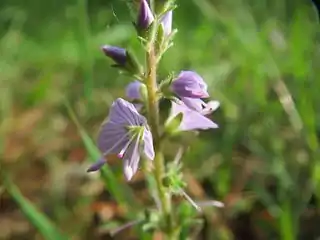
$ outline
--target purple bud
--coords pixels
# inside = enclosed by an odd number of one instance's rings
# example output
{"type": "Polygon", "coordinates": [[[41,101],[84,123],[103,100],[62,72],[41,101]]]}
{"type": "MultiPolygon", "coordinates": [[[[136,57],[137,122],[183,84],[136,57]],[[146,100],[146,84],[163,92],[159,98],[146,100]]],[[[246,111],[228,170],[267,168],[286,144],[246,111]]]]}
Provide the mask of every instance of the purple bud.
{"type": "Polygon", "coordinates": [[[153,21],[154,19],[154,17],[149,6],[148,2],[145,0],[141,0],[140,3],[140,7],[137,21],[137,25],[138,29],[145,30],[146,30],[153,21]]]}
{"type": "Polygon", "coordinates": [[[173,12],[171,11],[169,11],[162,17],[161,22],[162,25],[164,30],[164,34],[167,36],[171,33],[172,29],[172,18],[173,12]]]}
{"type": "MultiPolygon", "coordinates": [[[[127,98],[131,101],[136,100],[141,100],[141,88],[143,84],[143,83],[139,82],[141,81],[135,80],[127,85],[126,90],[126,94],[127,98]]],[[[140,112],[143,106],[143,104],[139,103],[133,103],[133,104],[138,112],[140,112]]]]}
{"type": "Polygon", "coordinates": [[[125,49],[119,47],[106,45],[102,47],[102,49],[106,56],[110,57],[116,64],[121,66],[125,66],[127,59],[127,54],[125,49]]]}
{"type": "Polygon", "coordinates": [[[132,82],[127,85],[126,92],[126,96],[131,100],[136,100],[141,99],[140,86],[141,88],[142,83],[139,81],[136,80],[132,82]]]}
{"type": "Polygon", "coordinates": [[[93,172],[99,170],[106,162],[104,158],[103,157],[101,158],[93,164],[91,165],[87,171],[88,172],[93,172]]]}
{"type": "Polygon", "coordinates": [[[179,97],[198,98],[205,98],[209,97],[209,95],[207,91],[207,85],[202,78],[202,77],[195,72],[191,71],[181,71],[181,72],[178,76],[172,83],[171,87],[173,92],[175,92],[179,97]]]}

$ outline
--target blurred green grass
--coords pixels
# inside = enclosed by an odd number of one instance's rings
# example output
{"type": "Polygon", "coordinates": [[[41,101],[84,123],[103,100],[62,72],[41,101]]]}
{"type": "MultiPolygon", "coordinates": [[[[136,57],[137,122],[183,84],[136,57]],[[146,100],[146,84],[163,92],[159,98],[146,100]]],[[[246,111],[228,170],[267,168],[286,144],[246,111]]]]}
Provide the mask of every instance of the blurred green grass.
{"type": "MultiPolygon", "coordinates": [[[[319,52],[319,25],[315,10],[309,1],[195,0],[191,1],[178,1],[178,7],[174,15],[174,27],[179,29],[174,46],[162,60],[159,77],[164,77],[169,73],[191,68],[201,74],[209,84],[211,95],[221,102],[221,107],[213,117],[220,126],[219,131],[202,133],[199,138],[187,142],[190,146],[183,161],[185,169],[198,181],[206,194],[202,197],[222,200],[228,205],[222,213],[208,213],[220,216],[218,223],[209,221],[212,226],[220,226],[207,231],[206,239],[220,239],[225,232],[233,233],[240,240],[243,233],[235,226],[250,225],[246,231],[255,233],[255,239],[294,239],[298,237],[311,240],[320,235],[317,225],[318,198],[320,194],[319,130],[320,83],[318,79],[320,59],[319,52]],[[243,216],[249,216],[253,223],[248,224],[243,216]],[[268,221],[260,215],[268,213],[268,221]]],[[[98,224],[91,225],[93,211],[89,207],[96,197],[108,202],[118,198],[118,194],[107,188],[113,195],[105,198],[99,180],[84,172],[90,161],[76,128],[65,107],[65,101],[69,101],[86,133],[94,139],[98,128],[105,116],[112,99],[123,95],[125,85],[131,80],[127,77],[118,75],[117,71],[109,66],[110,62],[104,57],[99,48],[104,44],[128,46],[139,55],[141,51],[135,38],[129,11],[125,1],[40,1],[36,0],[22,1],[3,0],[0,4],[0,42],[1,162],[1,166],[13,179],[24,195],[47,214],[67,235],[76,239],[85,239],[96,230],[98,224]]],[[[1,220],[13,219],[17,206],[12,209],[6,206],[12,204],[9,196],[5,191],[2,195],[1,220]]],[[[117,184],[123,185],[119,163],[112,167],[117,184]]],[[[38,231],[28,226],[23,233],[31,240],[36,236],[38,231]]],[[[105,221],[113,219],[123,223],[125,219],[113,212],[110,217],[99,217],[105,221]]],[[[11,231],[3,238],[8,239],[21,236],[18,230],[10,226],[11,231]]],[[[192,195],[194,188],[192,184],[189,189],[192,195]]]]}

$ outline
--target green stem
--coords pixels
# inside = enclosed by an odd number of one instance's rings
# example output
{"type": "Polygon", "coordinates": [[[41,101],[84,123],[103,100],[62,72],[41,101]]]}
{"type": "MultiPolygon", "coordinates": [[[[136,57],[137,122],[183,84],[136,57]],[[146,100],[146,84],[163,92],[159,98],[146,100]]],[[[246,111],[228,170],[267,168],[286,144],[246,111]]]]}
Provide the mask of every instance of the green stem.
{"type": "Polygon", "coordinates": [[[284,200],[284,202],[282,204],[282,210],[279,221],[280,221],[280,229],[281,239],[286,240],[294,240],[295,238],[295,232],[293,224],[293,220],[291,204],[290,204],[289,200],[284,200]]]}
{"type": "Polygon", "coordinates": [[[78,30],[77,34],[79,47],[81,73],[83,78],[84,84],[84,93],[87,100],[90,105],[91,103],[91,98],[93,86],[92,75],[93,77],[93,58],[90,51],[90,46],[89,42],[90,38],[90,30],[89,17],[87,11],[88,4],[88,0],[77,0],[78,20],[78,30]]]}
{"type": "Polygon", "coordinates": [[[165,167],[164,158],[162,153],[159,126],[159,109],[157,93],[157,87],[156,74],[157,68],[156,55],[154,49],[153,42],[148,49],[146,55],[146,61],[147,69],[146,80],[145,82],[147,87],[148,95],[148,119],[151,129],[153,135],[155,152],[156,155],[154,161],[154,175],[156,182],[158,195],[161,203],[161,208],[162,214],[164,218],[166,226],[165,230],[166,238],[172,240],[177,239],[176,234],[174,228],[174,224],[171,205],[171,194],[167,192],[163,183],[163,178],[165,174],[165,167]]]}

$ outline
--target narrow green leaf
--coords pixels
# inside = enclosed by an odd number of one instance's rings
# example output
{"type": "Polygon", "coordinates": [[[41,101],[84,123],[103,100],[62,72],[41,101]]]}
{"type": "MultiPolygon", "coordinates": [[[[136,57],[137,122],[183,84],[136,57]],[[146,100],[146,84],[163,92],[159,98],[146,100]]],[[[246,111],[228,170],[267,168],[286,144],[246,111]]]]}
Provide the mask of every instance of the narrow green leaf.
{"type": "Polygon", "coordinates": [[[6,189],[8,192],[16,202],[21,210],[32,224],[36,227],[46,240],[63,240],[70,239],[66,236],[61,234],[54,224],[42,213],[27,199],[23,196],[18,188],[11,181],[8,176],[4,176],[4,185],[6,189]]]}

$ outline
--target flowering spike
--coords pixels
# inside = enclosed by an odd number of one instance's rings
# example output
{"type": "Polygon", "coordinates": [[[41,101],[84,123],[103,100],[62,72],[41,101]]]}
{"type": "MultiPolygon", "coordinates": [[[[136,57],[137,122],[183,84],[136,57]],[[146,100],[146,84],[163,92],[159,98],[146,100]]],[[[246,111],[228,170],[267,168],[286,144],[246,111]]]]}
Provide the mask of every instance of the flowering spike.
{"type": "Polygon", "coordinates": [[[102,154],[107,157],[110,155],[115,154],[122,157],[124,165],[124,174],[127,180],[131,180],[132,176],[136,173],[140,159],[141,152],[153,161],[154,156],[153,139],[145,118],[145,117],[139,114],[134,105],[120,98],[117,98],[112,105],[110,111],[108,120],[102,125],[98,138],[98,147],[102,154]],[[148,137],[140,137],[143,136],[150,136],[148,137]]]}
{"type": "Polygon", "coordinates": [[[166,36],[170,35],[170,34],[172,30],[172,21],[173,11],[171,11],[173,10],[169,11],[162,17],[161,22],[162,28],[163,26],[164,33],[166,36]]]}
{"type": "Polygon", "coordinates": [[[154,17],[147,1],[145,0],[141,0],[140,3],[140,5],[138,17],[136,27],[137,25],[138,30],[143,31],[147,30],[147,29],[154,20],[154,17]]]}
{"type": "Polygon", "coordinates": [[[191,71],[182,71],[178,76],[172,83],[171,87],[173,92],[176,93],[179,97],[200,98],[205,98],[209,97],[209,95],[207,91],[207,85],[202,78],[202,77],[195,72],[191,71]]]}

